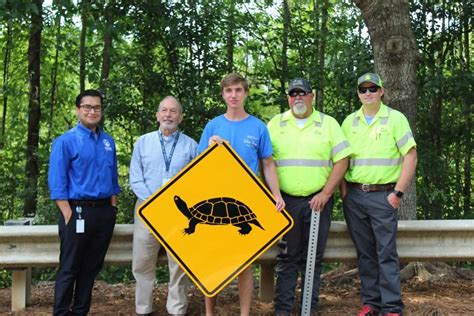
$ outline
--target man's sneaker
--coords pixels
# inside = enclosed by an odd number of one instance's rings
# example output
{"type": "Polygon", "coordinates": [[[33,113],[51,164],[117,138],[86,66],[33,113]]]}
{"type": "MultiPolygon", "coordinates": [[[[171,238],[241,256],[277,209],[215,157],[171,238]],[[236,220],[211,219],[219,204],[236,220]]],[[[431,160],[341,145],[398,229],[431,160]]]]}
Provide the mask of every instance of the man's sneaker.
{"type": "Polygon", "coordinates": [[[369,305],[363,305],[362,309],[358,314],[358,316],[377,316],[379,315],[379,311],[375,308],[369,305]]]}

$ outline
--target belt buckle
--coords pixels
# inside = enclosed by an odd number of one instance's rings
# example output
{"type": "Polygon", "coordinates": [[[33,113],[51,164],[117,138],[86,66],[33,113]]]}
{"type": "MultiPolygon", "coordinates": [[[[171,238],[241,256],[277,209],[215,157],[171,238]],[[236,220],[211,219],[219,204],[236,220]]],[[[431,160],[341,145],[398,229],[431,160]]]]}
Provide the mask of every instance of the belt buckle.
{"type": "Polygon", "coordinates": [[[361,190],[364,192],[369,192],[370,190],[370,184],[362,184],[361,186],[361,190]]]}

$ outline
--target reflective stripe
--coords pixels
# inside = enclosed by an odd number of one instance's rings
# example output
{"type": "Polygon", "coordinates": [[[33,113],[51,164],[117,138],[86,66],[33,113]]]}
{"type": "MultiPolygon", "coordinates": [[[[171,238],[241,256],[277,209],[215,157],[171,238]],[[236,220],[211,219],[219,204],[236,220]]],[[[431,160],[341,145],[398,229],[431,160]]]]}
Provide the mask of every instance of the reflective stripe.
{"type": "Polygon", "coordinates": [[[350,164],[351,168],[353,166],[394,166],[398,165],[402,163],[403,159],[401,157],[399,158],[392,158],[394,159],[386,158],[375,158],[355,159],[351,159],[350,164]]]}
{"type": "Polygon", "coordinates": [[[409,131],[397,142],[397,146],[399,149],[405,145],[412,137],[413,139],[413,135],[411,131],[409,131]]]}
{"type": "Polygon", "coordinates": [[[304,159],[283,159],[281,160],[276,160],[276,166],[279,167],[329,167],[333,166],[332,161],[328,160],[304,159]]]}
{"type": "Polygon", "coordinates": [[[352,126],[355,127],[357,127],[359,125],[360,117],[359,118],[356,114],[354,117],[352,126]]]}
{"type": "Polygon", "coordinates": [[[314,124],[315,127],[321,127],[323,123],[324,118],[324,114],[320,112],[319,111],[320,115],[320,122],[315,121],[314,124]]]}
{"type": "MultiPolygon", "coordinates": [[[[380,125],[386,125],[388,124],[388,120],[389,116],[385,117],[382,117],[380,121],[380,125]]],[[[390,113],[392,110],[391,108],[387,106],[388,115],[390,115],[390,113]]]]}
{"type": "Polygon", "coordinates": [[[344,150],[344,149],[349,147],[349,145],[348,141],[344,141],[340,143],[332,148],[330,156],[332,158],[337,155],[340,151],[344,150]]]}
{"type": "Polygon", "coordinates": [[[283,121],[283,114],[280,114],[280,127],[285,127],[287,125],[287,121],[283,121]]]}

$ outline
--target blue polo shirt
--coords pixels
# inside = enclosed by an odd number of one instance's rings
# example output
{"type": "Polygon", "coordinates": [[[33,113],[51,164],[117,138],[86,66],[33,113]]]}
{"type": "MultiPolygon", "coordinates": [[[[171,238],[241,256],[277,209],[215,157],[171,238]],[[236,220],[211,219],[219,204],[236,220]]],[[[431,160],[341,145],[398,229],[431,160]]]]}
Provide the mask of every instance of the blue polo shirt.
{"type": "Polygon", "coordinates": [[[79,123],[77,125],[59,137],[53,142],[49,165],[48,182],[52,200],[68,200],[72,199],[81,200],[87,200],[104,199],[118,194],[121,190],[118,184],[118,177],[116,151],[115,144],[113,138],[100,129],[97,134],[79,123]]]}

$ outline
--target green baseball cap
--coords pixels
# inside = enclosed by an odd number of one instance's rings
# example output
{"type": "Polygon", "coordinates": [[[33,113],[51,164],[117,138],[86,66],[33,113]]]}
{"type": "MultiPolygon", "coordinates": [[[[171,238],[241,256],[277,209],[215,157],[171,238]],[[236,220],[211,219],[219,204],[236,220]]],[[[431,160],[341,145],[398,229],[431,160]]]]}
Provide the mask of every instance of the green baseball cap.
{"type": "Polygon", "coordinates": [[[380,87],[383,87],[383,84],[381,79],[379,75],[375,73],[367,73],[359,77],[358,82],[358,86],[365,82],[370,82],[380,87]]]}

